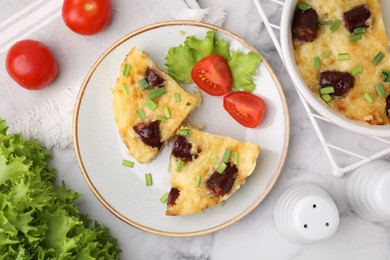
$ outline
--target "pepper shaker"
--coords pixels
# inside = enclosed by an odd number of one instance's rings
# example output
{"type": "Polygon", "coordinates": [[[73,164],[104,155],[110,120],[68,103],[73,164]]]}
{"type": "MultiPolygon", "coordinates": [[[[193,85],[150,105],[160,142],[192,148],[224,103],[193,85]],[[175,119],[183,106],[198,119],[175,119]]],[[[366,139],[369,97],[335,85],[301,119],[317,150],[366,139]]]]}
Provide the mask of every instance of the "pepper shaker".
{"type": "Polygon", "coordinates": [[[364,165],[353,172],[349,178],[347,186],[347,197],[350,205],[357,215],[371,222],[381,222],[390,220],[390,162],[382,160],[374,160],[364,165]]]}
{"type": "Polygon", "coordinates": [[[292,186],[283,193],[275,206],[274,215],[275,224],[282,235],[294,242],[305,244],[311,243],[326,239],[332,236],[337,230],[339,223],[339,212],[334,202],[328,193],[320,186],[310,183],[300,183],[292,186]]]}

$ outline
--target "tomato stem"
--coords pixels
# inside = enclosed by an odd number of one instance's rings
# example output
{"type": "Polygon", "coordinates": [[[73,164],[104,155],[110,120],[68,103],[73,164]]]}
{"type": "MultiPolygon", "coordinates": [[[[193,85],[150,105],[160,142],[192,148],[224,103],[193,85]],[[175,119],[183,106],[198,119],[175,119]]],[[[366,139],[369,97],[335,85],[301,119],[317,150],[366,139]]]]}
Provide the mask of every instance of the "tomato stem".
{"type": "Polygon", "coordinates": [[[86,3],[84,6],[84,10],[88,12],[89,11],[92,9],[92,5],[90,3],[86,3]]]}

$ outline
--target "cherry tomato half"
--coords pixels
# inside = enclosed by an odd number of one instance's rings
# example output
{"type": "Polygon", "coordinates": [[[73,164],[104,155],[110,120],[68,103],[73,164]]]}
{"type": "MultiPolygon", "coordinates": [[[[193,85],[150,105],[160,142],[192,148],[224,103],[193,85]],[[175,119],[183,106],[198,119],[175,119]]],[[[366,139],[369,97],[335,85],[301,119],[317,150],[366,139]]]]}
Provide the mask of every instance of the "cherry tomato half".
{"type": "Polygon", "coordinates": [[[265,104],[263,100],[259,97],[252,94],[244,91],[238,92],[233,92],[225,96],[223,100],[223,105],[225,109],[237,122],[246,127],[253,128],[257,127],[261,120],[262,120],[265,109],[265,104]]]}
{"type": "Polygon", "coordinates": [[[57,74],[57,63],[53,55],[48,46],[47,46],[41,42],[33,40],[23,40],[14,44],[9,50],[6,57],[6,68],[8,73],[18,84],[27,89],[34,90],[41,89],[50,84],[55,78],[57,74]]]}
{"type": "Polygon", "coordinates": [[[232,81],[232,76],[229,65],[225,59],[221,55],[213,54],[205,57],[196,63],[191,72],[191,76],[196,85],[204,91],[209,94],[214,96],[218,96],[226,94],[230,92],[232,81]]]}
{"type": "Polygon", "coordinates": [[[77,33],[84,35],[92,35],[97,33],[101,31],[106,27],[109,22],[111,16],[112,8],[111,4],[111,0],[64,0],[62,11],[62,16],[65,23],[71,30],[77,33]]]}

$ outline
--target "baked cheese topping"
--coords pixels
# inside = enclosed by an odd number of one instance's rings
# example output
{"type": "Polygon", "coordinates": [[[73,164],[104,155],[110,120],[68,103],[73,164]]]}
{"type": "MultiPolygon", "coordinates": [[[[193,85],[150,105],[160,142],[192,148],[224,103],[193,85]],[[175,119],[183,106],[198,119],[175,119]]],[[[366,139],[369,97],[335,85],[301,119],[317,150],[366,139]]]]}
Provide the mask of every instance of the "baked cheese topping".
{"type": "Polygon", "coordinates": [[[172,188],[168,202],[166,213],[168,215],[182,215],[196,213],[200,212],[227,199],[230,196],[244,184],[246,179],[254,170],[260,150],[259,145],[248,142],[239,141],[229,137],[214,135],[192,128],[183,127],[178,130],[179,138],[185,138],[186,141],[182,141],[178,144],[174,144],[174,151],[170,158],[169,171],[171,174],[171,184],[172,188]],[[232,151],[226,163],[226,167],[222,173],[216,172],[223,162],[224,153],[228,148],[232,151]],[[184,130],[185,136],[180,136],[180,132],[184,130]],[[176,147],[183,151],[175,151],[176,147]],[[193,156],[186,156],[189,154],[193,156]]]}
{"type": "Polygon", "coordinates": [[[137,48],[133,47],[122,64],[120,70],[120,74],[116,82],[115,88],[113,92],[114,97],[113,106],[114,115],[120,136],[127,147],[130,155],[135,158],[138,162],[143,163],[147,162],[156,156],[159,150],[169,139],[180,125],[195,108],[198,104],[200,100],[189,94],[151,60],[148,55],[137,48]],[[147,79],[144,78],[148,75],[147,79]]]}
{"type": "Polygon", "coordinates": [[[316,38],[312,41],[304,41],[294,38],[293,44],[296,63],[303,79],[314,94],[331,108],[345,117],[362,123],[374,125],[385,125],[390,124],[388,107],[386,100],[390,93],[390,83],[385,81],[381,70],[390,70],[390,54],[387,50],[388,40],[383,23],[380,4],[380,0],[334,0],[330,1],[324,0],[310,0],[305,2],[317,12],[320,23],[316,38]],[[321,98],[320,87],[321,72],[333,72],[331,71],[349,73],[354,76],[354,84],[344,95],[327,99],[321,98]],[[370,15],[368,19],[361,22],[366,29],[360,36],[350,32],[345,23],[344,13],[362,5],[368,8],[370,15]],[[376,65],[373,60],[380,52],[384,54],[384,58],[376,65]],[[382,85],[384,92],[378,95],[377,85],[382,85]],[[337,20],[341,22],[339,27],[333,26],[337,20]]]}

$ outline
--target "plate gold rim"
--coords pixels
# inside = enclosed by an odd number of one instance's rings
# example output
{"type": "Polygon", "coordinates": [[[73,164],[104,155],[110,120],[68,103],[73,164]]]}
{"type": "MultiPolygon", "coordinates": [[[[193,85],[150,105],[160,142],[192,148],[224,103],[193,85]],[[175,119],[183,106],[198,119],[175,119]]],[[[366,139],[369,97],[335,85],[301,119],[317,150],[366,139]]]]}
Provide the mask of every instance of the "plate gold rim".
{"type": "Polygon", "coordinates": [[[243,218],[256,208],[264,199],[269,193],[275,184],[281,173],[287,154],[289,144],[290,132],[290,123],[287,102],[281,85],[273,70],[261,54],[250,44],[238,36],[218,26],[202,22],[186,20],[170,20],[153,24],[143,27],[124,36],[109,47],[96,61],[87,74],[80,88],[76,101],[73,116],[73,138],[76,156],[83,175],[89,187],[100,202],[115,216],[126,223],[141,230],[155,234],[167,236],[184,237],[194,236],[208,234],[222,229],[233,224],[243,218]],[[283,149],[281,155],[278,165],[272,177],[269,181],[264,192],[257,197],[252,204],[239,214],[233,218],[216,226],[202,230],[187,232],[175,232],[163,231],[140,224],[128,218],[119,212],[108,203],[101,195],[90,179],[84,166],[79,147],[78,136],[78,117],[81,103],[86,88],[92,75],[100,64],[106,57],[111,52],[120,45],[131,38],[148,31],[162,27],[171,26],[178,26],[176,25],[196,26],[221,32],[236,40],[258,55],[262,58],[262,62],[270,73],[277,87],[284,108],[285,124],[285,132],[283,149]]]}

